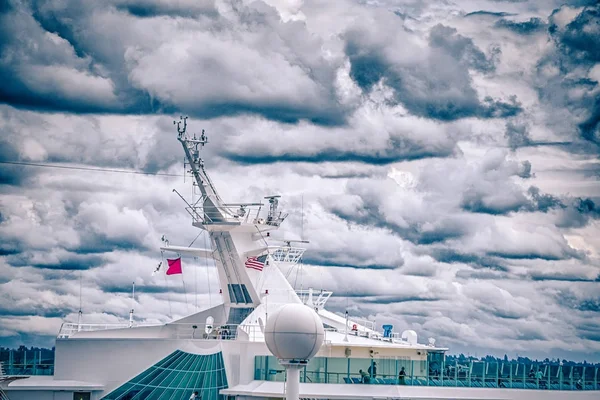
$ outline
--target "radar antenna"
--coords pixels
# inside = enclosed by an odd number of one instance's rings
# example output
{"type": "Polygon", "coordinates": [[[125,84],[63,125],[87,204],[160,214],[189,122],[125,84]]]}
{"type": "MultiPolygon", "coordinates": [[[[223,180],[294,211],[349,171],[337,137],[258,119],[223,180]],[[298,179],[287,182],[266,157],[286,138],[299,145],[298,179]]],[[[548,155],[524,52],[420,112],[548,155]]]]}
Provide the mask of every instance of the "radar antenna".
{"type": "Polygon", "coordinates": [[[307,240],[297,240],[279,239],[273,239],[275,240],[273,241],[286,243],[287,247],[291,247],[291,244],[294,243],[311,243],[307,240]]]}
{"type": "Polygon", "coordinates": [[[283,220],[288,216],[285,214],[278,212],[278,208],[280,195],[274,195],[270,196],[263,197],[269,200],[269,210],[266,223],[269,225],[279,226],[283,220]]]}
{"type": "Polygon", "coordinates": [[[172,123],[177,125],[177,130],[179,134],[179,137],[181,137],[185,134],[187,126],[187,121],[188,117],[186,116],[187,117],[180,116],[180,121],[172,121],[174,122],[172,123]],[[183,128],[181,128],[181,122],[183,122],[183,128]]]}

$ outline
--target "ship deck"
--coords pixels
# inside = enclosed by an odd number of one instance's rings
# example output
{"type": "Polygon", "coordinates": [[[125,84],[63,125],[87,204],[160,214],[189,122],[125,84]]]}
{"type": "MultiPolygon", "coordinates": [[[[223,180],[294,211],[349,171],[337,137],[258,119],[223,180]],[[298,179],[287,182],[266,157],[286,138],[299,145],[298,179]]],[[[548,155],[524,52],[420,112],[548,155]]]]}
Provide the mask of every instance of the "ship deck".
{"type": "MultiPolygon", "coordinates": [[[[300,383],[300,399],[343,399],[347,400],[370,399],[416,399],[439,400],[461,399],[478,400],[562,400],[566,398],[577,400],[598,399],[598,391],[565,391],[514,389],[471,388],[449,387],[428,387],[393,385],[364,385],[305,383],[300,383]]],[[[221,395],[242,396],[260,398],[285,398],[284,382],[254,381],[245,385],[240,385],[220,391],[221,395]]]]}

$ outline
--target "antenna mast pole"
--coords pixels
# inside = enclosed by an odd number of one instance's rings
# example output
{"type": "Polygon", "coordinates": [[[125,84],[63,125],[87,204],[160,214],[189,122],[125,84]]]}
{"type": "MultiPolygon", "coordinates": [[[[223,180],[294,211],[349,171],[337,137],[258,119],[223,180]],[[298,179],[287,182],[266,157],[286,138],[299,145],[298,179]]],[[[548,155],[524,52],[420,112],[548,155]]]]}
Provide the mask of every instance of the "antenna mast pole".
{"type": "Polygon", "coordinates": [[[191,172],[202,196],[204,216],[204,222],[220,222],[231,216],[217,192],[204,167],[204,160],[199,156],[200,149],[208,143],[208,139],[203,129],[200,139],[195,136],[189,137],[186,132],[187,128],[187,117],[180,116],[180,121],[172,121],[177,126],[178,136],[178,140],[182,145],[191,172]]]}
{"type": "Polygon", "coordinates": [[[79,279],[80,283],[79,294],[79,302],[78,321],[78,331],[81,331],[82,311],[82,272],[80,269],[79,279]]]}
{"type": "Polygon", "coordinates": [[[133,282],[132,285],[132,309],[130,310],[129,327],[131,328],[133,325],[133,321],[134,307],[133,309],[135,302],[135,282],[133,282]]]}
{"type": "Polygon", "coordinates": [[[303,199],[303,195],[302,193],[301,202],[301,240],[304,240],[304,212],[303,199]]]}

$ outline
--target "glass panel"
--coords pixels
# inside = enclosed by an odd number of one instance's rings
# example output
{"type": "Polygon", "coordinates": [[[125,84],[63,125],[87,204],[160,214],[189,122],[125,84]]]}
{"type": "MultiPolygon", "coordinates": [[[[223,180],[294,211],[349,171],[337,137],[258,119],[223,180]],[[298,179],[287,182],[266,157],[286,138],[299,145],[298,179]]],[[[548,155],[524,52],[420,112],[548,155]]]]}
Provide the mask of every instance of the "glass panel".
{"type": "Polygon", "coordinates": [[[588,366],[584,368],[584,390],[595,390],[600,389],[595,387],[596,368],[588,366]]]}
{"type": "Polygon", "coordinates": [[[250,304],[252,303],[252,300],[247,289],[245,284],[241,284],[242,293],[245,299],[245,303],[250,304]]]}
{"type": "Polygon", "coordinates": [[[330,383],[350,383],[348,375],[348,358],[329,358],[327,362],[327,381],[330,383]]]}
{"type": "Polygon", "coordinates": [[[109,400],[114,400],[119,399],[122,395],[133,387],[133,385],[129,383],[126,383],[116,390],[104,398],[104,399],[109,400]]]}
{"type": "Polygon", "coordinates": [[[138,399],[153,400],[158,399],[163,400],[188,398],[194,390],[201,393],[201,398],[212,399],[219,399],[218,390],[227,387],[227,380],[221,353],[210,355],[197,355],[176,351],[171,355],[134,378],[138,383],[127,382],[108,395],[103,399],[120,400],[129,400],[138,399]],[[158,365],[170,367],[168,368],[158,367],[158,365]]]}
{"type": "Polygon", "coordinates": [[[486,363],[486,369],[484,379],[484,386],[490,388],[494,388],[498,386],[499,371],[499,363],[494,362],[490,363],[486,363]]]}
{"type": "Polygon", "coordinates": [[[237,303],[237,301],[231,284],[227,284],[229,296],[231,300],[231,302],[236,303],[237,303]]]}
{"type": "Polygon", "coordinates": [[[308,383],[325,383],[325,357],[316,357],[311,359],[307,365],[305,369],[306,370],[305,381],[308,383]]]}
{"type": "Polygon", "coordinates": [[[350,380],[354,383],[370,383],[372,378],[371,371],[371,359],[363,359],[355,358],[350,360],[350,380]]]}
{"type": "Polygon", "coordinates": [[[395,358],[390,357],[386,357],[377,359],[377,378],[379,378],[378,383],[392,384],[396,384],[395,379],[396,381],[398,371],[396,369],[396,362],[395,358]],[[393,382],[389,381],[392,380],[393,382]]]}
{"type": "Polygon", "coordinates": [[[471,365],[470,382],[470,387],[483,387],[483,380],[485,372],[485,363],[481,361],[473,361],[471,365]]]}
{"type": "Polygon", "coordinates": [[[281,382],[285,381],[285,370],[274,356],[268,356],[267,363],[268,363],[267,374],[267,380],[272,381],[281,381],[281,382]]]}

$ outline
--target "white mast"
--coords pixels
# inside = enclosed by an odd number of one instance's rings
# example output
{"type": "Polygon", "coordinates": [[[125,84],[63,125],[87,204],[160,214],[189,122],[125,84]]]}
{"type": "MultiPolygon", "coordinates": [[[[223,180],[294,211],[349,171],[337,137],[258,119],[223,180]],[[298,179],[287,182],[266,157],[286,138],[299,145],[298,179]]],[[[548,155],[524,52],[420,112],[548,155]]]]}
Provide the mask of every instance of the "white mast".
{"type": "MultiPolygon", "coordinates": [[[[204,162],[199,155],[200,150],[209,142],[204,130],[199,138],[195,135],[187,135],[187,117],[180,117],[180,121],[174,121],[178,132],[178,140],[182,145],[186,158],[186,163],[201,193],[201,197],[197,202],[190,204],[182,198],[187,205],[186,209],[193,219],[193,225],[208,231],[211,241],[211,249],[182,248],[178,247],[177,251],[183,254],[202,256],[213,259],[217,268],[220,286],[228,317],[228,324],[238,324],[261,303],[259,283],[259,278],[267,275],[267,271],[252,269],[245,266],[246,261],[251,257],[259,257],[269,253],[269,245],[265,241],[263,233],[276,229],[287,216],[278,210],[279,195],[268,196],[269,207],[266,219],[260,218],[262,203],[245,203],[225,204],[218,194],[205,169],[204,162]]],[[[284,282],[281,286],[283,291],[293,291],[283,276],[280,276],[284,282]]],[[[270,282],[281,272],[274,268],[268,274],[270,282]]],[[[176,251],[175,246],[164,246],[160,250],[176,251]]],[[[263,267],[267,269],[266,260],[263,267]]]]}

